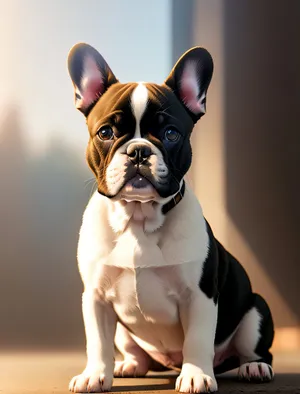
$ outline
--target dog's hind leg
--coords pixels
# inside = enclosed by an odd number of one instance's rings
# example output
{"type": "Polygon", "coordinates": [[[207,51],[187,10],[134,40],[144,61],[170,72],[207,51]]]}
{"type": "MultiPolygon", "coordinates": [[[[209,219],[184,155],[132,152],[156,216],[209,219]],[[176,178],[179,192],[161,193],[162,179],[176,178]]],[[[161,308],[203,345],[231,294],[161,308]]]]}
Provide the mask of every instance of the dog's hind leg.
{"type": "Polygon", "coordinates": [[[272,355],[270,352],[274,336],[274,328],[271,313],[267,304],[263,298],[257,294],[253,294],[253,306],[245,315],[242,319],[234,339],[234,346],[238,354],[240,360],[239,377],[240,379],[248,381],[272,381],[274,374],[272,367],[272,355]]]}
{"type": "Polygon", "coordinates": [[[134,341],[129,332],[121,323],[118,323],[117,326],[115,338],[115,344],[117,348],[123,357],[123,361],[115,361],[114,377],[133,377],[144,376],[148,371],[150,366],[151,360],[150,356],[134,341]]]}

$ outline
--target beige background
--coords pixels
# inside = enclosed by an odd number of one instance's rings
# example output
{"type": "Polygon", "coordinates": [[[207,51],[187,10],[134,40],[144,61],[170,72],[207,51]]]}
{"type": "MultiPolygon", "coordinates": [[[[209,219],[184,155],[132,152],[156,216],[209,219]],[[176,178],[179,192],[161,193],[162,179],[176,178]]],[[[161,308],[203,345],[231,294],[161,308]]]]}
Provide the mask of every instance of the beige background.
{"type": "Polygon", "coordinates": [[[300,238],[299,224],[300,216],[299,198],[300,194],[299,176],[300,172],[300,127],[299,116],[300,94],[300,48],[298,44],[300,29],[300,3],[296,1],[287,2],[251,1],[213,1],[196,1],[197,21],[194,25],[194,42],[210,48],[215,62],[215,73],[207,105],[207,115],[197,127],[194,137],[194,162],[192,177],[196,191],[216,234],[223,242],[243,263],[252,279],[254,289],[264,295],[270,304],[277,327],[298,327],[300,313],[299,296],[300,260],[298,251],[300,238]]]}

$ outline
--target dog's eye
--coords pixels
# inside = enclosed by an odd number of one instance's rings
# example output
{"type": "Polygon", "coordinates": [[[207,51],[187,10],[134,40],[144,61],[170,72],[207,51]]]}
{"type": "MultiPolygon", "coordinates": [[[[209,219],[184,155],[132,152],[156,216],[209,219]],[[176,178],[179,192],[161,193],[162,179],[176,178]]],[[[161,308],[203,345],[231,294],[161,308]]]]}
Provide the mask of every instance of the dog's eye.
{"type": "Polygon", "coordinates": [[[167,131],[166,129],[165,135],[165,139],[170,142],[177,142],[180,136],[179,132],[174,129],[168,129],[167,131]]]}
{"type": "Polygon", "coordinates": [[[114,135],[112,128],[108,126],[105,126],[98,131],[98,135],[101,140],[105,141],[113,139],[114,135]]]}

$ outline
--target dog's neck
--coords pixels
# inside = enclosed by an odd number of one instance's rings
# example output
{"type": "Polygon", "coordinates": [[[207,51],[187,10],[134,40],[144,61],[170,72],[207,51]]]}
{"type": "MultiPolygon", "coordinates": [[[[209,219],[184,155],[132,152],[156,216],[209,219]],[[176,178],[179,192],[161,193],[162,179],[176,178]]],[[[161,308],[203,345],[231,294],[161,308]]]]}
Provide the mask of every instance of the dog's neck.
{"type": "Polygon", "coordinates": [[[179,191],[178,192],[171,200],[162,206],[162,210],[163,214],[166,214],[178,204],[182,199],[184,195],[185,191],[185,181],[183,181],[179,191]]]}
{"type": "Polygon", "coordinates": [[[173,209],[181,200],[183,197],[185,189],[185,183],[183,182],[179,191],[175,196],[173,196],[167,201],[163,203],[158,203],[153,201],[147,202],[143,202],[135,201],[127,202],[124,200],[120,200],[116,201],[108,200],[109,216],[109,222],[114,232],[119,233],[123,233],[130,224],[131,223],[139,224],[145,233],[152,233],[163,225],[167,213],[173,209]]]}

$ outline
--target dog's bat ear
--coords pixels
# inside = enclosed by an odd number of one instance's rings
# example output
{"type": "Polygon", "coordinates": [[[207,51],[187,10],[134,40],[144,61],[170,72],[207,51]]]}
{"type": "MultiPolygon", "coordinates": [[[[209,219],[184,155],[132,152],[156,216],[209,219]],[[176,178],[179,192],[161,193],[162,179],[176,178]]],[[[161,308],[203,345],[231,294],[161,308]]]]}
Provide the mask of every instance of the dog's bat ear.
{"type": "Polygon", "coordinates": [[[194,47],[181,56],[173,68],[170,74],[164,83],[170,87],[188,111],[195,123],[206,113],[206,96],[213,72],[213,61],[211,56],[206,49],[199,47],[194,47]]]}
{"type": "Polygon", "coordinates": [[[68,56],[68,70],[74,86],[75,94],[75,105],[86,117],[98,100],[108,88],[110,86],[118,81],[112,72],[110,68],[100,53],[90,45],[83,43],[79,43],[72,47],[68,56]]]}

